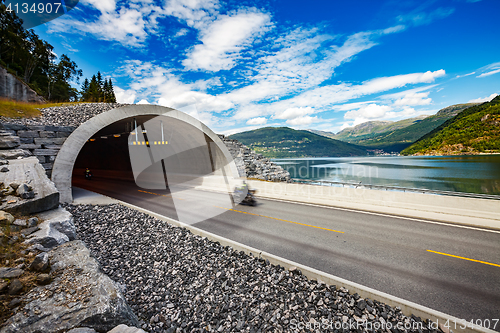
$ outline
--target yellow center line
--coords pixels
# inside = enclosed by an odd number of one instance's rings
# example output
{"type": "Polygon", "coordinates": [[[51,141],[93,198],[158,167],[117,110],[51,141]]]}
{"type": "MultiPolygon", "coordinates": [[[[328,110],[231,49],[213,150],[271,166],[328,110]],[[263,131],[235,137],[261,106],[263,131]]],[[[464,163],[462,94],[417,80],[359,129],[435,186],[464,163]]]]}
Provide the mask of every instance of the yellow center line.
{"type": "Polygon", "coordinates": [[[453,255],[435,251],[430,250],[426,250],[429,252],[438,254],[455,258],[471,261],[493,266],[500,267],[500,265],[492,263],[469,258],[453,255]]]}
{"type": "Polygon", "coordinates": [[[232,211],[245,214],[257,216],[276,220],[284,222],[291,223],[304,226],[320,229],[339,233],[344,233],[344,232],[336,230],[321,227],[302,223],[287,220],[268,216],[252,213],[237,210],[218,206],[214,206],[214,207],[232,211]]]}
{"type": "MultiPolygon", "coordinates": [[[[171,195],[163,195],[152,192],[145,191],[141,190],[137,190],[140,192],[154,195],[167,197],[171,197],[171,195]]],[[[184,200],[184,199],[177,197],[176,198],[176,199],[183,200],[184,200]]]]}

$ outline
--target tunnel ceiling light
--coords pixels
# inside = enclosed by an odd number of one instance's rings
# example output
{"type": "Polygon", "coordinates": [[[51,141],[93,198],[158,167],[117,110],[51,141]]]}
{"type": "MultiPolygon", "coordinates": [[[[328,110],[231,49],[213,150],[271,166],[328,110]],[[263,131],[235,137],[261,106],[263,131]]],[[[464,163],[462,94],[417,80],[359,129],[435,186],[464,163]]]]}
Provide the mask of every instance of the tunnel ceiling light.
{"type": "Polygon", "coordinates": [[[101,139],[107,139],[109,137],[105,136],[101,136],[101,139]]]}
{"type": "Polygon", "coordinates": [[[93,138],[90,139],[91,143],[92,142],[96,140],[93,138]]]}
{"type": "Polygon", "coordinates": [[[121,136],[120,134],[117,134],[113,135],[115,138],[117,138],[121,136]]]}

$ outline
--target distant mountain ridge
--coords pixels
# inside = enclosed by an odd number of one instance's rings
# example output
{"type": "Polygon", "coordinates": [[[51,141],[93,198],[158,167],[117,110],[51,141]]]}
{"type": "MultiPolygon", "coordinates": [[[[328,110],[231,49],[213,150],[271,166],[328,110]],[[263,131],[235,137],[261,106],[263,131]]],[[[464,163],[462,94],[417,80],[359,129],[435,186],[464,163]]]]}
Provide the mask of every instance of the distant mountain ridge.
{"type": "Polygon", "coordinates": [[[387,152],[399,152],[423,136],[435,129],[449,119],[452,118],[467,108],[478,104],[476,103],[468,103],[453,105],[442,109],[432,116],[411,118],[389,124],[389,126],[381,124],[377,124],[377,122],[366,122],[371,124],[364,126],[360,126],[367,123],[360,124],[353,128],[345,129],[335,135],[328,135],[328,137],[348,142],[371,149],[382,149],[387,152]],[[374,129],[371,132],[366,131],[370,128],[374,129]],[[355,134],[351,134],[353,130],[355,134]]]}
{"type": "Polygon", "coordinates": [[[370,121],[357,125],[353,127],[346,128],[335,135],[333,138],[336,139],[352,143],[363,139],[375,136],[375,135],[407,127],[426,118],[428,116],[419,116],[394,122],[392,121],[370,121]]]}
{"type": "Polygon", "coordinates": [[[330,157],[353,156],[366,156],[368,152],[366,148],[329,138],[303,130],[296,130],[286,127],[267,127],[230,135],[229,138],[237,140],[246,145],[255,151],[269,158],[286,158],[309,157],[330,157]]]}
{"type": "Polygon", "coordinates": [[[440,155],[463,154],[496,153],[500,153],[500,96],[496,96],[492,101],[467,108],[442,124],[430,132],[402,151],[401,154],[406,155],[440,155]]]}

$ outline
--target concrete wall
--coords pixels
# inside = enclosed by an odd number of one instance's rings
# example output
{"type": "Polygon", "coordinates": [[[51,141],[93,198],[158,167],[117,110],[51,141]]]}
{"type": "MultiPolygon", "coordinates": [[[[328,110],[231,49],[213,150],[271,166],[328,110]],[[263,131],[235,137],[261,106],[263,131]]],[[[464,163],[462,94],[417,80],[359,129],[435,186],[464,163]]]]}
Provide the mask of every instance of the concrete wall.
{"type": "Polygon", "coordinates": [[[227,161],[231,161],[228,166],[231,173],[226,176],[238,178],[238,172],[235,164],[228,150],[218,136],[214,133],[206,126],[187,114],[173,109],[154,105],[127,105],[100,114],[87,121],[74,130],[61,147],[54,162],[52,176],[52,180],[60,192],[62,202],[72,202],[72,196],[71,192],[72,184],[72,173],[74,165],[80,151],[84,145],[95,133],[109,125],[121,120],[139,116],[143,116],[148,115],[169,117],[176,121],[191,125],[191,131],[198,131],[202,133],[215,143],[225,157],[227,161]]]}
{"type": "Polygon", "coordinates": [[[27,85],[8,72],[6,69],[0,66],[0,97],[11,99],[18,101],[35,103],[39,103],[44,102],[43,98],[39,96],[27,85]]]}
{"type": "Polygon", "coordinates": [[[500,200],[484,199],[428,194],[393,191],[374,190],[363,188],[337,187],[303,184],[275,183],[259,181],[248,181],[250,188],[257,189],[257,196],[272,199],[293,201],[311,204],[339,207],[349,209],[361,210],[379,213],[426,219],[445,222],[457,223],[470,226],[485,227],[495,229],[500,229],[500,200]]]}
{"type": "Polygon", "coordinates": [[[5,124],[4,125],[5,130],[20,138],[21,145],[18,148],[30,151],[40,162],[46,171],[48,177],[50,177],[56,156],[61,148],[67,137],[73,132],[75,128],[67,126],[33,125],[5,124]]]}

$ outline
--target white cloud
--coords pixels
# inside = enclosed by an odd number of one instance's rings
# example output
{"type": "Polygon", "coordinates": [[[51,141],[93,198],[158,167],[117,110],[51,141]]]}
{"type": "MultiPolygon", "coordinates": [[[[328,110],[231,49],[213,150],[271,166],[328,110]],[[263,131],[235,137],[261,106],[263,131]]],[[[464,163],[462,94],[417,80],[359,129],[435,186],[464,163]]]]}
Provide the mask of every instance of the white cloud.
{"type": "Polygon", "coordinates": [[[82,0],[81,3],[83,4],[87,4],[92,6],[98,10],[102,12],[111,12],[115,10],[116,6],[116,1],[114,0],[82,0]]]}
{"type": "Polygon", "coordinates": [[[258,118],[253,118],[248,120],[246,123],[246,124],[251,125],[263,125],[267,123],[267,119],[264,117],[256,117],[258,118]]]}
{"type": "Polygon", "coordinates": [[[89,33],[101,40],[116,41],[125,46],[143,47],[150,34],[156,32],[158,25],[157,19],[163,14],[163,8],[144,2],[133,2],[126,6],[117,6],[115,1],[109,0],[104,1],[100,0],[86,0],[85,4],[92,6],[101,12],[97,19],[93,20],[86,20],[78,21],[72,17],[72,13],[56,20],[51,21],[48,31],[50,33],[89,33]]]}
{"type": "Polygon", "coordinates": [[[433,100],[430,98],[428,98],[429,92],[425,92],[427,93],[409,93],[404,96],[404,97],[399,99],[394,102],[394,105],[401,106],[409,106],[426,105],[430,104],[433,100]]]}
{"type": "Polygon", "coordinates": [[[213,16],[217,13],[218,6],[219,8],[218,0],[167,0],[165,5],[164,12],[167,15],[176,17],[182,22],[186,23],[188,26],[200,29],[213,20],[213,16]]]}
{"type": "Polygon", "coordinates": [[[210,71],[228,70],[235,66],[237,60],[240,56],[240,51],[245,47],[250,45],[254,38],[267,30],[270,22],[270,16],[264,13],[255,11],[241,11],[234,15],[222,15],[202,31],[200,39],[202,44],[195,45],[188,57],[182,63],[187,69],[196,70],[200,69],[210,71]]]}
{"type": "Polygon", "coordinates": [[[386,113],[392,109],[390,106],[384,105],[370,104],[362,107],[358,110],[349,111],[344,114],[344,119],[369,119],[382,118],[386,113]]]}
{"type": "Polygon", "coordinates": [[[427,13],[423,11],[400,16],[398,18],[400,22],[407,22],[413,24],[414,26],[425,25],[429,24],[434,21],[438,19],[442,19],[447,17],[454,12],[454,8],[437,8],[436,10],[427,13]]]}
{"type": "Polygon", "coordinates": [[[481,103],[488,102],[495,98],[495,97],[499,95],[496,93],[494,93],[490,95],[490,96],[482,98],[473,99],[468,101],[468,103],[481,103]]]}
{"type": "Polygon", "coordinates": [[[478,78],[483,77],[489,76],[500,72],[500,69],[495,69],[497,70],[488,71],[490,72],[483,73],[477,76],[478,78]]]}
{"type": "Polygon", "coordinates": [[[314,112],[313,108],[309,107],[300,107],[298,108],[289,108],[282,112],[280,112],[272,117],[275,119],[288,119],[288,120],[300,117],[302,117],[309,114],[314,113],[314,112]]]}
{"type": "Polygon", "coordinates": [[[462,75],[457,75],[456,78],[466,77],[467,76],[474,75],[476,72],[475,71],[473,72],[462,75]]]}
{"type": "Polygon", "coordinates": [[[174,37],[178,37],[185,36],[189,31],[188,29],[184,28],[179,30],[178,30],[176,34],[175,33],[174,37]]]}
{"type": "Polygon", "coordinates": [[[145,99],[141,99],[140,101],[135,104],[152,104],[150,103],[145,99]]]}
{"type": "Polygon", "coordinates": [[[318,117],[304,116],[300,117],[299,117],[292,119],[290,119],[286,121],[286,124],[294,126],[302,126],[309,125],[312,123],[317,122],[319,121],[318,117]]]}
{"type": "Polygon", "coordinates": [[[136,97],[136,93],[130,90],[125,90],[117,86],[114,86],[114,90],[116,99],[118,103],[130,104],[134,104],[136,97]]]}

